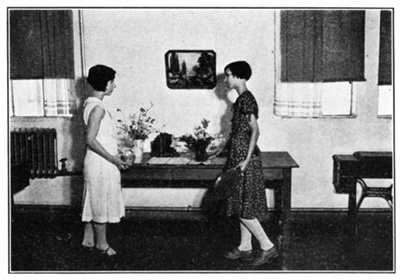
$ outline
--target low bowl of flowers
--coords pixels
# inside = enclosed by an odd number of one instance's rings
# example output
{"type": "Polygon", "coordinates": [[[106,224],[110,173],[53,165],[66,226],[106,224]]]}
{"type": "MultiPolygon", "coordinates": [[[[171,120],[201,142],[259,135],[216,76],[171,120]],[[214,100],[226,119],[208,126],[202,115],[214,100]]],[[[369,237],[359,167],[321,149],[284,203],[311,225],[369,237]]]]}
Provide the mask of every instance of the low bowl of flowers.
{"type": "Polygon", "coordinates": [[[173,141],[171,146],[174,147],[177,152],[183,153],[189,151],[194,154],[194,160],[199,162],[203,162],[208,160],[209,156],[215,153],[219,146],[225,142],[225,139],[222,134],[212,134],[207,131],[210,121],[206,119],[203,119],[200,125],[195,126],[192,133],[185,134],[179,137],[174,137],[173,141]]]}

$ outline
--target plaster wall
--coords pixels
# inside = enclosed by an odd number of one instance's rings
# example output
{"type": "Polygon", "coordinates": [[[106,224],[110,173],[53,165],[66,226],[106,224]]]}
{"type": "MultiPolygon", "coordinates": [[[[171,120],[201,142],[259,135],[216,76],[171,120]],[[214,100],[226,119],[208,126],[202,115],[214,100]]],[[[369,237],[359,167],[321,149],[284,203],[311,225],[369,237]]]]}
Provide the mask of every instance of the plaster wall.
{"type": "MultiPolygon", "coordinates": [[[[164,131],[176,135],[187,133],[204,118],[211,120],[210,127],[211,132],[223,132],[226,136],[229,129],[230,107],[235,100],[237,93],[227,91],[223,84],[223,70],[225,65],[236,60],[247,60],[253,68],[253,75],[247,85],[258,101],[260,112],[259,123],[261,134],[258,144],[263,151],[288,151],[301,167],[293,170],[292,185],[292,207],[297,208],[347,208],[347,195],[336,194],[332,182],[332,155],[364,150],[392,151],[392,119],[377,118],[378,102],[378,89],[377,84],[379,37],[379,10],[367,10],[366,19],[365,72],[366,82],[356,83],[357,116],[350,118],[323,118],[315,119],[281,118],[273,114],[275,71],[275,28],[276,12],[272,9],[88,9],[82,11],[83,39],[83,62],[77,66],[77,95],[83,99],[85,89],[82,83],[82,74],[95,64],[109,65],[117,71],[116,82],[117,87],[112,96],[105,99],[106,104],[114,115],[118,107],[127,115],[135,113],[142,106],[154,105],[150,112],[156,120],[156,125],[165,125],[164,131]],[[214,90],[172,90],[166,87],[164,54],[172,49],[199,50],[214,50],[217,55],[217,73],[220,80],[214,90]]],[[[11,118],[11,127],[38,126],[56,127],[59,132],[59,157],[68,157],[68,170],[81,170],[84,151],[84,129],[79,115],[72,118],[45,118],[31,119],[11,118]]],[[[15,202],[22,204],[79,204],[83,179],[59,178],[53,180],[39,179],[32,180],[30,187],[15,196],[15,202]]],[[[123,189],[127,206],[149,206],[182,207],[199,205],[204,189],[185,190],[123,189]]],[[[379,199],[366,199],[362,207],[387,207],[386,202],[379,199]]],[[[271,194],[267,192],[271,206],[271,194]]],[[[145,144],[148,151],[150,141],[145,144]]]]}

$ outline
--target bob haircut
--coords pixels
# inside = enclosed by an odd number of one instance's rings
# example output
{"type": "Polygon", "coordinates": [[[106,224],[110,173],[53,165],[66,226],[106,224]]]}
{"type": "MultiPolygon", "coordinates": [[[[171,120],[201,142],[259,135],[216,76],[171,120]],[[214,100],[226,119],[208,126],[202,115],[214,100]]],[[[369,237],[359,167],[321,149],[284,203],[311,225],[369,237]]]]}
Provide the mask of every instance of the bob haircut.
{"type": "Polygon", "coordinates": [[[245,61],[237,61],[231,63],[226,66],[225,67],[224,71],[226,74],[226,70],[229,69],[232,73],[232,75],[238,78],[249,80],[252,74],[252,71],[250,65],[245,61]]]}
{"type": "Polygon", "coordinates": [[[87,82],[92,86],[94,90],[99,91],[105,91],[107,86],[107,82],[114,80],[115,78],[116,71],[109,67],[104,65],[97,65],[90,68],[89,73],[87,78],[87,82]]]}

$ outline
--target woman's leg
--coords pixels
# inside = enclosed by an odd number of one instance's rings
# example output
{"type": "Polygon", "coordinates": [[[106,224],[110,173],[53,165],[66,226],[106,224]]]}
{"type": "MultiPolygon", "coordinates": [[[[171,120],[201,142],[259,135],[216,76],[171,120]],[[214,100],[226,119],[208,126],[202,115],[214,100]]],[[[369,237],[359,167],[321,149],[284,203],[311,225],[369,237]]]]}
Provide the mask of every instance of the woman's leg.
{"type": "Polygon", "coordinates": [[[260,244],[260,248],[263,250],[267,250],[273,247],[274,245],[270,240],[266,234],[262,226],[257,218],[251,219],[246,219],[240,218],[241,221],[247,228],[255,237],[259,242],[260,244]]]}
{"type": "Polygon", "coordinates": [[[91,222],[87,222],[86,224],[85,222],[84,235],[82,245],[85,247],[90,247],[88,248],[94,247],[95,244],[94,239],[94,234],[93,225],[91,222]]]}
{"type": "Polygon", "coordinates": [[[252,236],[251,233],[245,225],[241,222],[240,222],[241,240],[240,244],[238,248],[241,251],[247,251],[252,249],[252,244],[251,240],[252,236]]]}
{"type": "Polygon", "coordinates": [[[252,245],[251,240],[252,236],[250,231],[248,230],[244,224],[240,223],[241,237],[241,241],[239,246],[234,248],[232,251],[226,253],[224,256],[229,259],[237,259],[241,258],[248,259],[251,257],[252,253],[252,245]]]}
{"type": "Polygon", "coordinates": [[[96,248],[107,253],[107,255],[111,256],[116,254],[115,250],[110,247],[107,241],[106,236],[106,223],[95,223],[94,226],[96,237],[96,248]]]}
{"type": "Polygon", "coordinates": [[[278,256],[278,250],[274,245],[269,239],[260,223],[258,219],[252,219],[250,220],[241,218],[241,220],[246,226],[249,230],[256,238],[259,241],[261,250],[257,257],[253,259],[252,264],[254,266],[258,266],[267,263],[271,259],[278,256]]]}

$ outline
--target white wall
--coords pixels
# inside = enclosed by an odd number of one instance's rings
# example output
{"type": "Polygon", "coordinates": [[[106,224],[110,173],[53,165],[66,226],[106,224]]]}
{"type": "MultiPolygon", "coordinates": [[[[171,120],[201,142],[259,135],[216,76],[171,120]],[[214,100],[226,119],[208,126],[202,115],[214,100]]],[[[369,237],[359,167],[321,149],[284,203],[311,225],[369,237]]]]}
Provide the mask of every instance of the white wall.
{"type": "MultiPolygon", "coordinates": [[[[257,99],[260,109],[260,121],[261,136],[258,144],[263,151],[288,151],[301,167],[293,170],[292,195],[292,206],[299,208],[347,208],[347,195],[335,194],[332,182],[332,155],[363,150],[392,150],[392,119],[377,119],[378,99],[377,74],[378,64],[378,35],[379,11],[367,10],[365,76],[368,81],[357,84],[357,118],[290,119],[277,117],[273,113],[274,81],[274,31],[275,14],[273,9],[106,9],[99,10],[83,10],[84,62],[84,73],[94,64],[107,64],[117,71],[116,81],[117,87],[112,96],[104,100],[113,113],[118,107],[128,115],[137,111],[139,107],[153,102],[154,106],[151,112],[159,125],[166,125],[164,131],[177,135],[186,133],[203,118],[211,119],[211,132],[227,131],[226,124],[230,116],[229,107],[236,97],[235,92],[228,92],[220,82],[214,90],[171,90],[166,86],[164,54],[169,50],[176,49],[198,50],[213,49],[217,55],[217,74],[222,76],[224,65],[236,60],[247,60],[252,66],[254,74],[247,85],[257,99]],[[227,94],[229,102],[223,98],[227,94]]],[[[128,206],[197,206],[204,190],[141,190],[125,189],[124,194],[128,206]]],[[[76,190],[81,188],[65,181],[61,185],[57,184],[60,194],[54,191],[54,181],[42,180],[33,180],[30,187],[16,196],[16,203],[41,204],[39,197],[43,196],[43,203],[66,204],[73,203],[68,199],[59,199],[65,191],[80,195],[76,190]],[[46,192],[46,187],[54,192],[46,192]]],[[[41,125],[68,127],[61,135],[60,143],[66,142],[66,157],[72,156],[68,169],[80,169],[83,142],[81,121],[77,116],[74,120],[45,120],[41,125]]],[[[367,199],[363,207],[386,207],[386,203],[378,199],[367,199]]],[[[25,126],[29,124],[17,120],[11,120],[12,126],[25,126]]],[[[35,125],[30,120],[29,125],[35,125]]]]}

